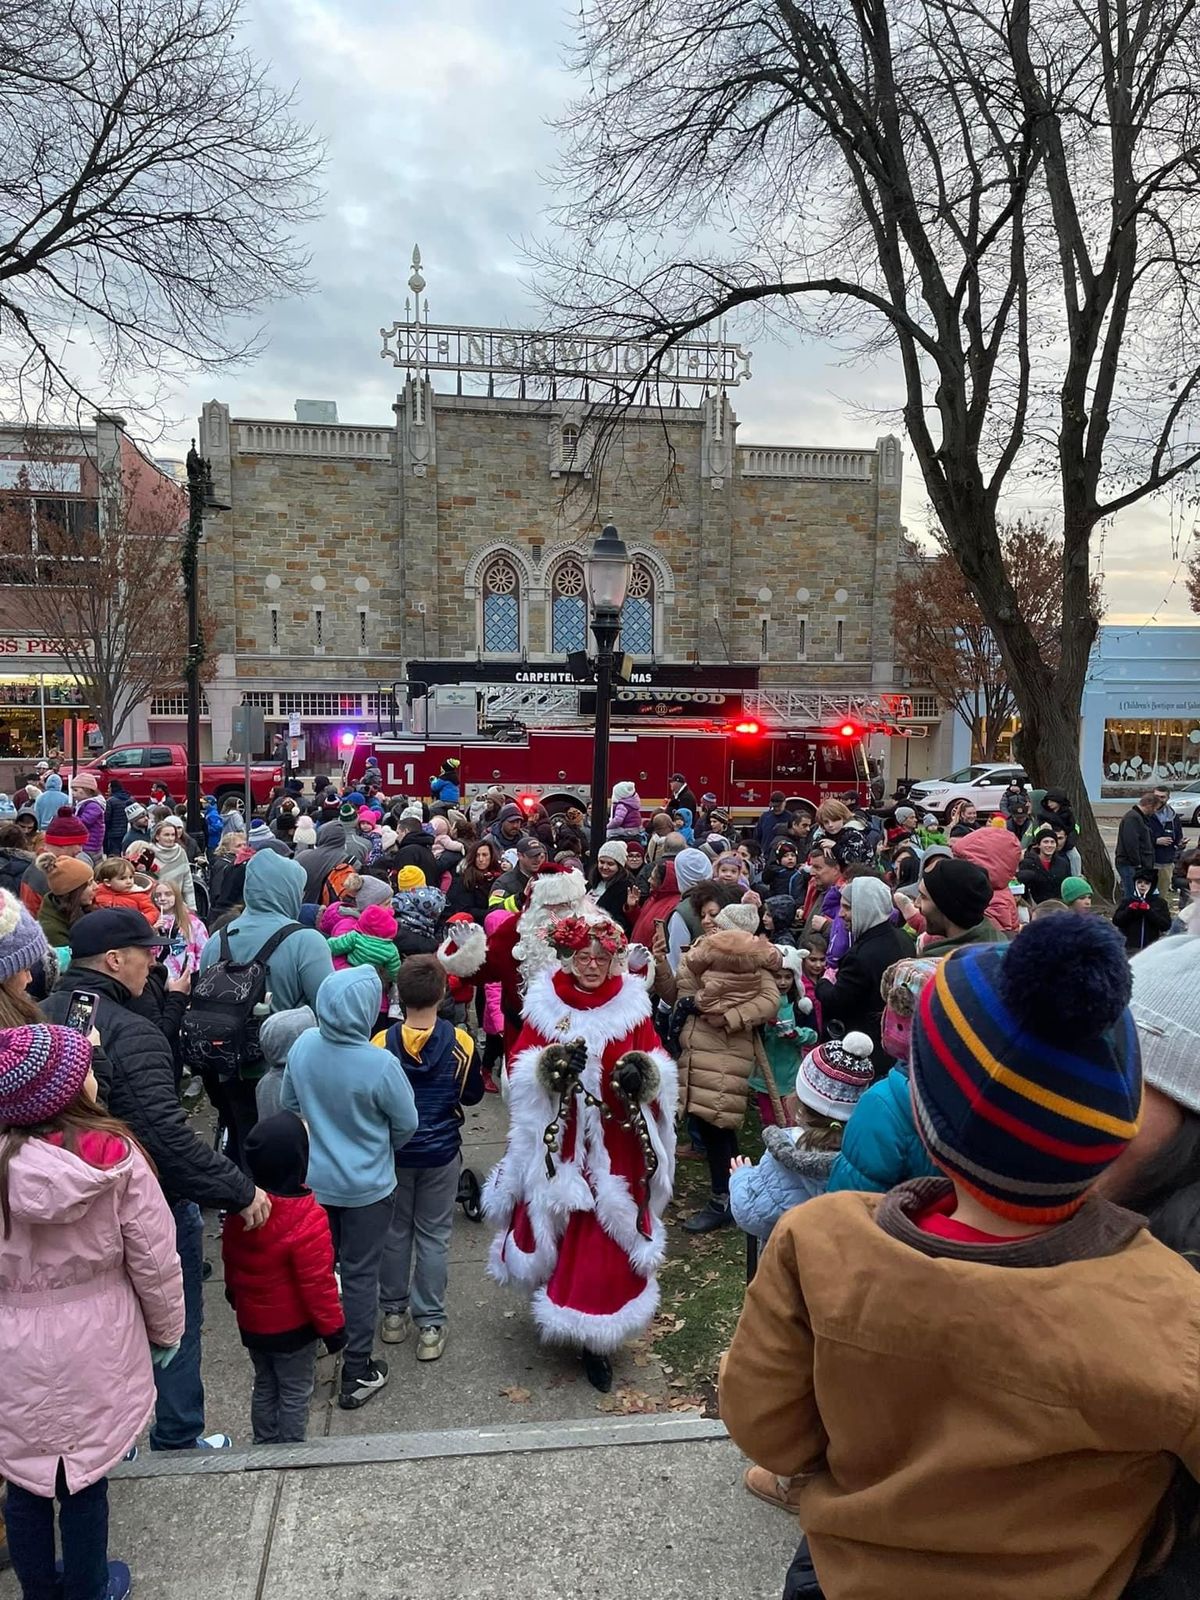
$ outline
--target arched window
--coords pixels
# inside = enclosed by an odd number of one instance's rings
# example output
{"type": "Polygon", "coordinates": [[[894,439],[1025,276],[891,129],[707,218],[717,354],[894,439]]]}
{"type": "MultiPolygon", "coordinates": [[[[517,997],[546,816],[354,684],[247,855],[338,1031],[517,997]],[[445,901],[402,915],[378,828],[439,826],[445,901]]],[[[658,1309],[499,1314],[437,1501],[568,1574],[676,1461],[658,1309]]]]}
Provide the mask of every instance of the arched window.
{"type": "Polygon", "coordinates": [[[621,649],[632,655],[648,655],[654,652],[654,580],[650,569],[643,562],[634,561],[626,597],[621,614],[621,649]]]}
{"type": "Polygon", "coordinates": [[[512,561],[502,554],[490,562],[484,574],[482,584],[482,617],[483,651],[490,653],[516,653],[521,648],[520,629],[520,578],[512,561]]]}
{"type": "Polygon", "coordinates": [[[584,572],[581,562],[569,557],[560,563],[554,573],[551,606],[551,652],[557,655],[587,649],[587,598],[584,572]]]}
{"type": "Polygon", "coordinates": [[[563,471],[571,471],[575,469],[579,449],[580,437],[580,430],[577,424],[568,422],[562,425],[560,431],[560,454],[563,471]]]}

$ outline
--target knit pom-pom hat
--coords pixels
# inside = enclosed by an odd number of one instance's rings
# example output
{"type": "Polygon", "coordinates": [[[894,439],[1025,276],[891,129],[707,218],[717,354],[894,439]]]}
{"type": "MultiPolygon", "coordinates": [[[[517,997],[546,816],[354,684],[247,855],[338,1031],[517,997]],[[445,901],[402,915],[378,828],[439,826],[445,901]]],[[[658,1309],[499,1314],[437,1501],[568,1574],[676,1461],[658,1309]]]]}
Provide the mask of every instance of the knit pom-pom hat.
{"type": "Polygon", "coordinates": [[[92,1046],[77,1030],[45,1023],[0,1031],[0,1126],[31,1127],[49,1121],[69,1106],[79,1093],[92,1062],[92,1046]]]}
{"type": "Polygon", "coordinates": [[[1137,1132],[1143,1091],[1138,1039],[1130,1011],[1131,974],[1121,935],[1099,918],[1057,916],[1031,923],[1007,946],[965,946],[948,957],[920,993],[913,1032],[910,1077],[915,1126],[934,1163],[994,1213],[1019,1221],[1050,1224],[1074,1214],[1101,1173],[1116,1160],[1137,1132]]]}
{"type": "Polygon", "coordinates": [[[873,1049],[872,1039],[864,1033],[853,1031],[840,1040],[829,1041],[816,1047],[802,1061],[795,1082],[795,1095],[804,1105],[834,1121],[844,1123],[852,1113],[862,1095],[874,1080],[871,1057],[873,1049]]]}

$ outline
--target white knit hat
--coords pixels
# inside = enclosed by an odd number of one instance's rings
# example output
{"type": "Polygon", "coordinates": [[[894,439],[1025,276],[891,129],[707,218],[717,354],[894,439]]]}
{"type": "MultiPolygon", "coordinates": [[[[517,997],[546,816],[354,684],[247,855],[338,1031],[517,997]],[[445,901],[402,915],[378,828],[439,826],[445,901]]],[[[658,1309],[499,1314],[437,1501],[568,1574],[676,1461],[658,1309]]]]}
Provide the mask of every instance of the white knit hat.
{"type": "Polygon", "coordinates": [[[738,903],[724,907],[714,919],[717,927],[726,930],[742,931],[753,934],[758,931],[760,919],[760,911],[757,906],[745,903],[738,903]]]}
{"type": "Polygon", "coordinates": [[[1133,985],[1130,1007],[1138,1032],[1144,1081],[1185,1109],[1200,1114],[1200,938],[1192,932],[1159,940],[1136,955],[1131,963],[1133,985]]]}
{"type": "Polygon", "coordinates": [[[612,793],[614,801],[626,799],[635,794],[636,790],[634,783],[630,781],[622,781],[615,784],[612,793]]]}
{"type": "Polygon", "coordinates": [[[598,859],[610,859],[616,861],[619,867],[625,867],[627,863],[627,845],[621,840],[611,840],[604,843],[598,851],[598,859]]]}

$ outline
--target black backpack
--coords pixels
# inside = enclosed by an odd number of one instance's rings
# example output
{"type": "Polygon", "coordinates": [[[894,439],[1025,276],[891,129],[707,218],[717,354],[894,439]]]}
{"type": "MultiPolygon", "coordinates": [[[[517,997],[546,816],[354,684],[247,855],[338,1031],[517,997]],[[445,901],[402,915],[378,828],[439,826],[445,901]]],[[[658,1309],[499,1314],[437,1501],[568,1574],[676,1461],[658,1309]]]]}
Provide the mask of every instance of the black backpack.
{"type": "Polygon", "coordinates": [[[228,929],[221,929],[218,961],[198,974],[193,983],[189,1008],[184,1014],[181,1027],[183,1061],[192,1071],[212,1073],[218,1081],[228,1081],[264,1063],[259,1038],[259,1028],[267,1013],[264,1004],[267,992],[269,959],[285,939],[302,928],[297,922],[281,927],[249,961],[235,961],[229,948],[228,929]]]}

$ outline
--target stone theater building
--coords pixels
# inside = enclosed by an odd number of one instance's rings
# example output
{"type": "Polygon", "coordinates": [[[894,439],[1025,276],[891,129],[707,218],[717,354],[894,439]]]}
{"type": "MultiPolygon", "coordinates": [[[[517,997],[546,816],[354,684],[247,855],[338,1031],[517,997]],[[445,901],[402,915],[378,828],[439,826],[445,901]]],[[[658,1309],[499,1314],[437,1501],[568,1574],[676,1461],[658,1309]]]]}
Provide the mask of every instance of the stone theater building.
{"type": "Polygon", "coordinates": [[[757,665],[763,690],[868,694],[896,689],[890,612],[900,545],[901,447],[891,436],[863,449],[762,446],[740,440],[732,395],[749,374],[749,357],[734,344],[683,345],[652,391],[639,383],[613,430],[597,421],[597,402],[629,394],[646,352],[599,339],[562,342],[507,331],[431,326],[422,307],[423,280],[415,260],[405,320],[384,331],[384,352],[404,374],[391,418],[346,425],[329,403],[298,402],[294,421],[237,418],[217,399],[204,405],[199,436],[224,510],[206,517],[203,583],[218,624],[216,677],[207,685],[206,743],[220,756],[229,742],[233,707],[244,698],[263,708],[268,729],[304,737],[306,767],[322,770],[348,732],[373,730],[416,661],[462,661],[465,679],[514,678],[513,665],[554,664],[589,643],[583,560],[602,522],[615,522],[635,561],[621,631],[623,649],[681,686],[695,666],[757,665]]]}

